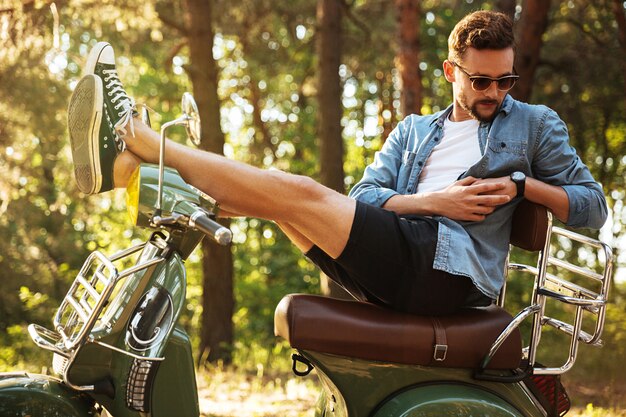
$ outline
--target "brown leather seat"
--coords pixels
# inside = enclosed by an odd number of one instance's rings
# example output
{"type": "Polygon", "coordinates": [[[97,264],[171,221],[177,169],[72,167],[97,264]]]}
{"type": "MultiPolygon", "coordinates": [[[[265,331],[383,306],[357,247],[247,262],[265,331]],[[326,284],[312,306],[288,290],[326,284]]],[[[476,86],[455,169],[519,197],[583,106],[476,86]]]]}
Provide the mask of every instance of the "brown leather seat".
{"type": "MultiPolygon", "coordinates": [[[[496,306],[485,308],[467,309],[453,315],[434,318],[404,314],[366,303],[339,300],[310,295],[288,295],[282,299],[275,312],[275,334],[284,338],[296,349],[304,349],[357,358],[407,364],[467,368],[478,368],[492,344],[512,318],[506,311],[496,306]]],[[[549,216],[545,207],[523,200],[515,211],[510,243],[530,251],[538,251],[544,247],[549,216]]],[[[489,369],[513,369],[519,366],[521,359],[521,337],[517,328],[506,340],[488,366],[489,369]]]]}
{"type": "MultiPolygon", "coordinates": [[[[404,314],[367,303],[333,299],[315,295],[293,294],[284,297],[276,308],[275,317],[275,334],[286,339],[293,348],[327,353],[370,360],[417,365],[463,368],[478,368],[493,342],[511,320],[511,316],[504,310],[496,306],[463,310],[457,314],[437,317],[440,326],[435,325],[432,317],[404,314]],[[435,360],[435,345],[441,342],[436,340],[436,326],[447,347],[444,360],[435,360]]],[[[488,369],[513,369],[519,366],[521,358],[521,336],[516,330],[506,341],[489,365],[488,369]]]]}

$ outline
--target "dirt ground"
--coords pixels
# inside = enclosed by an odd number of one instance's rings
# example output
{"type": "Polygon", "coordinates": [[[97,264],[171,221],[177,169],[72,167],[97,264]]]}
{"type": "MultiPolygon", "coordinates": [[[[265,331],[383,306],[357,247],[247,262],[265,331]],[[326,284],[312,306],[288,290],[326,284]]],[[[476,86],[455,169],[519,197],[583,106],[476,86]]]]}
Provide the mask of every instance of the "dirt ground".
{"type": "Polygon", "coordinates": [[[252,375],[230,370],[214,370],[209,373],[200,373],[198,378],[199,401],[201,416],[207,417],[313,417],[315,405],[319,391],[315,384],[317,378],[312,375],[303,379],[291,375],[271,376],[252,375]]]}
{"type": "Polygon", "coordinates": [[[565,380],[565,386],[568,394],[572,402],[573,408],[566,416],[603,417],[626,417],[626,386],[608,383],[596,382],[582,384],[565,380]]]}

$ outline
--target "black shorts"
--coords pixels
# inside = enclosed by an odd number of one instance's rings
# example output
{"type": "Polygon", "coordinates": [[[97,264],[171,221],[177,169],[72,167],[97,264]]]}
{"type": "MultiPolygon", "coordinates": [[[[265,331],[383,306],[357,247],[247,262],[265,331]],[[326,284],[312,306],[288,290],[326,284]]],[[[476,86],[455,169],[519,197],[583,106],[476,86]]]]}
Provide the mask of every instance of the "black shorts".
{"type": "Polygon", "coordinates": [[[440,315],[453,313],[461,307],[487,305],[493,301],[482,294],[473,284],[470,278],[451,274],[432,268],[436,248],[438,232],[438,222],[430,218],[417,216],[403,217],[387,210],[357,201],[355,216],[349,238],[343,253],[335,260],[315,245],[306,254],[320,269],[357,299],[389,307],[396,310],[421,315],[440,315]]]}

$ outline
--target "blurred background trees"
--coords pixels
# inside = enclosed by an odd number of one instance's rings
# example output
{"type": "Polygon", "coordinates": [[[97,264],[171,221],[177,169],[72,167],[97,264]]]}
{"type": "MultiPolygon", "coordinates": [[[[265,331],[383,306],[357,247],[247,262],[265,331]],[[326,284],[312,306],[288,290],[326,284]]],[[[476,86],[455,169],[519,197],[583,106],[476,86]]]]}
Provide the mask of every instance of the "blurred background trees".
{"type": "MultiPolygon", "coordinates": [[[[48,355],[38,358],[24,330],[28,322],[46,323],[90,250],[111,253],[146,235],[127,223],[121,190],[87,198],[74,187],[66,126],[66,107],[89,49],[100,39],[114,45],[121,77],[133,97],[154,109],[153,127],[178,115],[181,93],[193,90],[203,118],[204,148],[265,168],[272,167],[312,177],[345,193],[358,179],[395,124],[407,113],[432,113],[448,106],[452,90],[443,77],[440,64],[447,57],[447,37],[454,24],[468,12],[481,8],[502,10],[514,17],[519,42],[516,68],[523,78],[511,95],[533,103],[543,103],[555,109],[568,124],[572,144],[604,187],[611,210],[611,222],[601,233],[620,255],[618,266],[624,265],[626,134],[626,3],[621,0],[508,0],[490,1],[468,0],[248,0],[109,2],[78,0],[0,0],[0,237],[0,370],[47,366],[48,355]]],[[[273,309],[286,292],[320,292],[320,273],[290,244],[273,223],[256,219],[235,219],[231,224],[236,239],[230,250],[220,251],[207,245],[189,261],[190,285],[184,322],[198,347],[199,361],[234,360],[241,364],[267,364],[285,347],[272,337],[273,309]]],[[[611,364],[626,357],[624,283],[617,281],[607,324],[607,347],[600,354],[586,349],[575,375],[609,375],[614,382],[624,378],[611,364]]],[[[512,282],[511,290],[527,297],[524,286],[512,282]]],[[[173,134],[175,140],[184,141],[183,132],[173,134]]]]}

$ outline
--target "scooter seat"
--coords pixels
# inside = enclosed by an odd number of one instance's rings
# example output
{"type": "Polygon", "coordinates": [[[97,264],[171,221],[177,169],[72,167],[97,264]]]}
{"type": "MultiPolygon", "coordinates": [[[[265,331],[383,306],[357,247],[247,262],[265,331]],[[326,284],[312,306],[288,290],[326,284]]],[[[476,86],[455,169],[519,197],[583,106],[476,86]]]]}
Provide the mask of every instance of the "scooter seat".
{"type": "MultiPolygon", "coordinates": [[[[494,341],[513,318],[503,309],[496,306],[466,309],[454,315],[433,317],[405,314],[362,302],[333,299],[315,295],[291,294],[282,299],[275,311],[275,334],[287,340],[293,348],[320,352],[362,359],[405,364],[454,368],[478,368],[494,341]]],[[[517,328],[506,340],[489,364],[487,369],[514,369],[519,367],[522,356],[521,336],[517,328]]]]}

